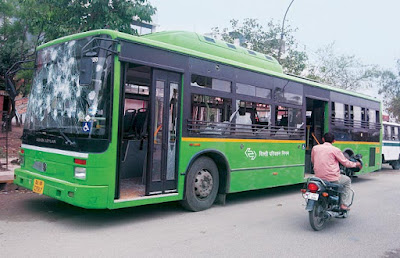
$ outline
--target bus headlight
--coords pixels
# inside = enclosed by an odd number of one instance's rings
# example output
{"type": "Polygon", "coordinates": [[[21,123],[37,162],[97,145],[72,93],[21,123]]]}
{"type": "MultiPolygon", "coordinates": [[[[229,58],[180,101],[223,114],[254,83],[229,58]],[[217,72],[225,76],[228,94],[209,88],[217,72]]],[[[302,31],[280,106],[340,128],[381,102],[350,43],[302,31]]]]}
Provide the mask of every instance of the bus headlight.
{"type": "Polygon", "coordinates": [[[82,167],[75,167],[74,172],[74,176],[75,178],[85,180],[86,178],[86,168],[82,167]]]}

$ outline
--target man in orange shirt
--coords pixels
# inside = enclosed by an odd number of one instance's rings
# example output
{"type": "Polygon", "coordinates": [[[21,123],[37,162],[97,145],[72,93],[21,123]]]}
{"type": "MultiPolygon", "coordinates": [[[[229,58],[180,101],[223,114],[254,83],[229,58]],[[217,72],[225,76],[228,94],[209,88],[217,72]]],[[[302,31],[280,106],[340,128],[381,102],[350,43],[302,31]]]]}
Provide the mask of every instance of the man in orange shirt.
{"type": "Polygon", "coordinates": [[[348,210],[350,191],[351,193],[351,180],[348,176],[340,174],[340,170],[339,163],[346,167],[351,168],[358,167],[361,169],[362,166],[360,162],[353,162],[349,160],[345,157],[340,149],[332,145],[335,141],[333,133],[325,133],[322,139],[324,143],[313,147],[311,155],[311,160],[313,165],[315,176],[327,181],[334,183],[338,183],[343,185],[344,189],[341,200],[342,200],[341,209],[348,210]]]}

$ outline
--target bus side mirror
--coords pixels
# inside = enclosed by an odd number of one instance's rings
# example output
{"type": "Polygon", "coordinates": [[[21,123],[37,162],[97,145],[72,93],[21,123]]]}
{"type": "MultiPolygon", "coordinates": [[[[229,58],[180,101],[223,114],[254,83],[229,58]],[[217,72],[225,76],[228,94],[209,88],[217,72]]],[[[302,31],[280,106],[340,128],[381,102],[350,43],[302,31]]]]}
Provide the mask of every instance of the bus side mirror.
{"type": "Polygon", "coordinates": [[[83,56],[80,61],[80,70],[79,81],[80,85],[90,85],[92,81],[93,66],[92,57],[83,56]]]}

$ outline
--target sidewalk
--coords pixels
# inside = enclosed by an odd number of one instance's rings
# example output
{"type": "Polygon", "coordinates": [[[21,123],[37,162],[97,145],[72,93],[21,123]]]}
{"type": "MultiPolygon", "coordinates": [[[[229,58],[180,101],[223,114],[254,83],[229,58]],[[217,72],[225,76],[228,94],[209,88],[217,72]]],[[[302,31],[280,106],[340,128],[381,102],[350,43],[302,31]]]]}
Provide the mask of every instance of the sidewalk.
{"type": "MultiPolygon", "coordinates": [[[[13,164],[10,163],[10,161],[15,159],[17,158],[9,158],[8,168],[8,170],[6,165],[2,165],[2,166],[0,169],[0,184],[3,183],[12,183],[14,179],[14,169],[19,167],[19,165],[13,164]]],[[[3,164],[7,163],[5,162],[7,161],[3,158],[4,159],[0,159],[0,163],[3,164]]]]}

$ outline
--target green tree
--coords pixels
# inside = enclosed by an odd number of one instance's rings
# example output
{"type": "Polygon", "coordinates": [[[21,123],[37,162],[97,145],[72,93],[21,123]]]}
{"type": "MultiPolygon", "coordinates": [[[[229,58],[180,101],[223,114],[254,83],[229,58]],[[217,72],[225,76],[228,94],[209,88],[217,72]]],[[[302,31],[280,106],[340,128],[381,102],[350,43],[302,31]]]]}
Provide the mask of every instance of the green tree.
{"type": "MultiPolygon", "coordinates": [[[[232,27],[221,29],[217,27],[212,28],[212,33],[216,36],[220,37],[225,41],[232,43],[237,39],[239,40],[241,46],[266,54],[270,55],[277,59],[280,45],[281,28],[280,24],[271,20],[268,22],[266,27],[264,27],[255,19],[247,18],[241,23],[237,20],[234,19],[230,21],[232,27]]],[[[306,62],[308,58],[307,54],[303,51],[298,50],[298,44],[293,35],[293,33],[298,29],[294,29],[289,25],[285,27],[285,37],[284,46],[285,52],[279,60],[282,65],[285,72],[300,75],[306,67],[306,62]]]]}
{"type": "MultiPolygon", "coordinates": [[[[28,54],[33,52],[39,44],[70,34],[96,29],[100,29],[107,28],[133,34],[137,33],[131,26],[133,20],[137,20],[147,22],[151,22],[151,16],[156,13],[156,8],[152,6],[147,0],[1,0],[0,5],[0,36],[0,83],[4,81],[5,72],[17,61],[28,59],[28,54]]],[[[29,87],[29,73],[25,72],[15,77],[24,81],[23,86],[20,90],[27,91],[25,87],[29,87]]]]}
{"type": "Polygon", "coordinates": [[[39,41],[48,41],[66,35],[90,30],[107,28],[133,34],[137,33],[131,26],[133,20],[151,22],[151,17],[157,10],[146,0],[20,0],[21,17],[29,27],[30,32],[38,36],[39,41]]]}
{"type": "Polygon", "coordinates": [[[380,88],[379,93],[383,95],[384,103],[389,114],[396,119],[397,122],[400,122],[400,59],[398,59],[396,63],[396,71],[394,72],[390,70],[384,70],[380,72],[380,88]]]}
{"type": "Polygon", "coordinates": [[[337,54],[334,47],[334,42],[317,50],[313,59],[308,65],[306,77],[340,88],[348,90],[354,90],[362,88],[368,88],[372,86],[376,83],[376,79],[380,76],[377,65],[366,65],[353,55],[337,54]]]}
{"type": "Polygon", "coordinates": [[[16,16],[18,12],[18,0],[5,0],[0,3],[0,72],[0,88],[5,88],[5,75],[6,71],[10,68],[12,64],[24,58],[27,54],[29,50],[30,46],[26,39],[26,29],[23,24],[16,16]]]}

